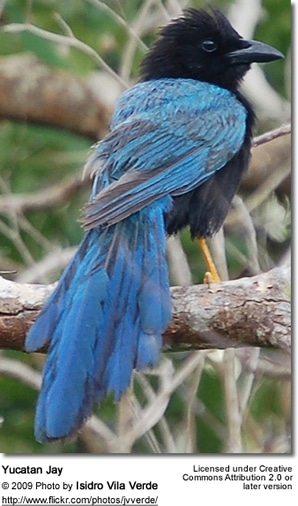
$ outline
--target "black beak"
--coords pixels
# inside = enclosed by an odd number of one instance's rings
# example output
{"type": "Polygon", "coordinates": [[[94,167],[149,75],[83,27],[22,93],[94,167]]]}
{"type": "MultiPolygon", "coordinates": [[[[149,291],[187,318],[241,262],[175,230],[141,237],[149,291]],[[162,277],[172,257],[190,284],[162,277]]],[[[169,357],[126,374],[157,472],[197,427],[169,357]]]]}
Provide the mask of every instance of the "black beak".
{"type": "Polygon", "coordinates": [[[269,45],[253,40],[241,41],[248,46],[231,52],[226,55],[231,65],[232,64],[240,64],[245,63],[247,64],[255,62],[268,62],[283,58],[285,57],[281,52],[269,45]]]}

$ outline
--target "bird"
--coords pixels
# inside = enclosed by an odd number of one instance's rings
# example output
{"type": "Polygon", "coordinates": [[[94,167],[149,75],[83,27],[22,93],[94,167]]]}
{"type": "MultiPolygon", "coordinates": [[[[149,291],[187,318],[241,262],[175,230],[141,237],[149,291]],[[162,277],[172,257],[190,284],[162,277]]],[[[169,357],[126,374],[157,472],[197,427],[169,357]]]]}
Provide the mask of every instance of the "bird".
{"type": "Polygon", "coordinates": [[[81,222],[84,229],[84,236],[73,259],[66,268],[58,283],[26,337],[25,350],[34,353],[47,344],[48,350],[35,417],[35,437],[40,443],[74,437],[96,406],[109,394],[118,402],[130,386],[133,371],[155,367],[159,360],[162,344],[162,335],[171,320],[171,302],[166,254],[166,237],[188,226],[192,238],[206,238],[217,232],[222,225],[249,161],[255,117],[253,108],[239,90],[241,81],[253,62],[270,62],[284,57],[280,51],[264,43],[242,38],[220,10],[188,8],[162,28],[141,63],[139,80],[130,88],[122,92],[117,100],[107,136],[94,146],[85,166],[85,175],[93,180],[91,195],[82,212],[81,222]]]}

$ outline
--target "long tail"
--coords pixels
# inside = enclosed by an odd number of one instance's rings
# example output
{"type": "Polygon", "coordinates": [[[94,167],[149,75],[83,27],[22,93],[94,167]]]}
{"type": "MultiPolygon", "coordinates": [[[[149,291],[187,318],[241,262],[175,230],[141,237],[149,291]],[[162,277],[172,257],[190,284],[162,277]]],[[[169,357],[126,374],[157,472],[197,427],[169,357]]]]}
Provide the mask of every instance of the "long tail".
{"type": "Polygon", "coordinates": [[[38,402],[35,423],[35,433],[37,440],[42,441],[66,437],[73,434],[91,413],[95,403],[111,391],[117,401],[129,386],[133,368],[141,369],[156,365],[161,345],[161,335],[170,320],[171,308],[165,252],[165,237],[163,213],[161,207],[155,206],[143,210],[116,224],[101,231],[93,230],[87,233],[75,256],[27,337],[26,342],[26,351],[35,351],[50,341],[49,352],[44,370],[42,387],[38,402]]]}

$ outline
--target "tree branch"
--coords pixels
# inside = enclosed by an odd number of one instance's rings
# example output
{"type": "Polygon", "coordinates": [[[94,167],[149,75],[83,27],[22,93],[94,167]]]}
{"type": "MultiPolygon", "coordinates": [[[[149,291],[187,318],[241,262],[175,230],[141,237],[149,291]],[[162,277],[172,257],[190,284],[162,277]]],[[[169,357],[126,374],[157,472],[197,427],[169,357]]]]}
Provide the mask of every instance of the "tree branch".
{"type": "Polygon", "coordinates": [[[77,194],[81,188],[91,186],[90,180],[82,178],[80,174],[73,176],[67,176],[57,183],[40,190],[31,193],[5,194],[0,194],[0,214],[5,215],[12,211],[14,213],[24,213],[28,211],[38,211],[52,209],[62,205],[72,197],[77,194]]]}
{"type": "MultiPolygon", "coordinates": [[[[247,346],[255,346],[290,350],[291,309],[290,302],[290,266],[283,266],[254,277],[214,284],[171,288],[173,311],[172,321],[164,334],[164,351],[180,351],[184,349],[208,349],[247,346]]],[[[23,350],[25,335],[41,309],[45,301],[52,291],[55,285],[42,285],[20,284],[0,278],[0,346],[5,349],[23,350]]]]}
{"type": "MultiPolygon", "coordinates": [[[[254,146],[252,150],[252,156],[249,169],[245,175],[241,183],[241,188],[245,193],[249,193],[255,190],[259,190],[259,186],[263,184],[271,184],[271,191],[276,190],[278,194],[284,194],[291,198],[291,180],[290,176],[291,168],[291,137],[289,124],[284,124],[279,128],[268,132],[254,139],[254,146]]],[[[266,192],[264,198],[267,198],[266,192]]]]}
{"type": "Polygon", "coordinates": [[[83,52],[90,58],[101,68],[101,67],[117,81],[121,85],[123,90],[127,87],[127,83],[122,81],[121,77],[115,72],[93,48],[73,35],[70,28],[63,21],[64,29],[67,27],[68,35],[61,35],[41,28],[30,23],[13,23],[4,25],[3,30],[8,33],[16,33],[27,32],[54,43],[76,48],[83,52]]]}
{"type": "Polygon", "coordinates": [[[291,133],[291,123],[288,122],[275,129],[260,135],[254,138],[253,142],[253,146],[256,147],[262,144],[266,143],[283,136],[291,133]]]}
{"type": "Polygon", "coordinates": [[[0,58],[0,117],[13,120],[42,124],[62,128],[90,138],[95,141],[106,134],[116,98],[121,90],[120,84],[110,77],[108,86],[106,74],[99,72],[88,79],[84,79],[73,74],[59,69],[50,68],[33,56],[26,54],[0,58]],[[100,94],[104,91],[104,96],[100,94]]]}

